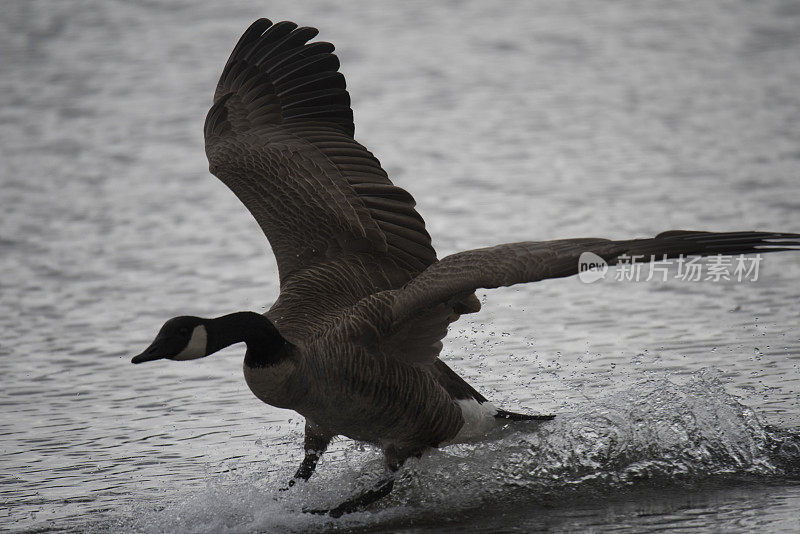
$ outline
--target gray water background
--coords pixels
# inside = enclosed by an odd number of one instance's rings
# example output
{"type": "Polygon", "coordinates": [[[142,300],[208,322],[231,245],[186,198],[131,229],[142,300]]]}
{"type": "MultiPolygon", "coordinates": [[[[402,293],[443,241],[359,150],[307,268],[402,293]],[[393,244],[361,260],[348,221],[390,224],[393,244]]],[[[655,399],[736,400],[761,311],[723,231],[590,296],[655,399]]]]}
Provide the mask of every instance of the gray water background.
{"type": "Polygon", "coordinates": [[[266,310],[278,293],[275,262],[255,222],[229,191],[207,172],[201,129],[218,75],[238,35],[258,16],[320,27],[322,39],[335,43],[353,100],[357,139],[374,151],[395,182],[413,193],[440,255],[501,242],[587,236],[627,238],[674,228],[800,230],[800,2],[342,2],[84,1],[7,1],[0,24],[0,494],[0,528],[14,531],[93,530],[196,532],[264,532],[326,530],[591,530],[640,532],[652,529],[797,532],[800,486],[780,469],[765,447],[769,426],[800,428],[800,258],[792,253],[764,257],[758,282],[601,282],[587,286],[572,278],[487,292],[482,313],[453,326],[443,357],[498,405],[562,415],[547,427],[504,431],[481,444],[452,447],[410,464],[394,495],[371,511],[334,521],[298,513],[301,508],[352,491],[380,467],[379,453],[346,440],[337,443],[309,485],[289,495],[277,492],[300,459],[302,418],[257,402],[242,380],[240,346],[201,361],[132,367],[128,359],[147,344],[165,318],[183,314],[213,316],[243,309],[266,310]]]}

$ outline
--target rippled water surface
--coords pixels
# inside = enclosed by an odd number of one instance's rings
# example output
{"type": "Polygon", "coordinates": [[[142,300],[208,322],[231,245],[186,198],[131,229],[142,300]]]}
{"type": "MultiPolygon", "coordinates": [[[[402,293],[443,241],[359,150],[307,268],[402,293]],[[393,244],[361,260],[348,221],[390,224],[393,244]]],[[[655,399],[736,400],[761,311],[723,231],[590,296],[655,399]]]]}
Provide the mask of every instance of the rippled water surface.
{"type": "Polygon", "coordinates": [[[670,228],[800,230],[800,3],[794,2],[458,2],[460,3],[137,1],[6,2],[0,25],[0,378],[0,526],[13,531],[268,532],[298,531],[577,530],[636,532],[659,529],[791,532],[800,531],[800,254],[765,256],[756,282],[603,282],[587,285],[570,278],[487,292],[482,313],[454,325],[443,357],[499,405],[561,414],[549,424],[500,429],[482,443],[449,447],[409,463],[393,495],[370,511],[335,520],[303,515],[301,507],[330,503],[368,483],[381,466],[378,452],[346,440],[338,441],[309,485],[278,493],[301,457],[302,419],[256,401],[242,380],[240,346],[201,361],[132,367],[128,358],[146,345],[165,318],[182,314],[213,316],[243,309],[266,310],[278,292],[275,262],[256,224],[231,193],[207,172],[201,128],[220,69],[241,31],[259,15],[317,26],[337,47],[353,98],[358,139],[374,151],[396,183],[414,193],[440,255],[501,242],[585,236],[622,237],[651,235],[670,228]]]}

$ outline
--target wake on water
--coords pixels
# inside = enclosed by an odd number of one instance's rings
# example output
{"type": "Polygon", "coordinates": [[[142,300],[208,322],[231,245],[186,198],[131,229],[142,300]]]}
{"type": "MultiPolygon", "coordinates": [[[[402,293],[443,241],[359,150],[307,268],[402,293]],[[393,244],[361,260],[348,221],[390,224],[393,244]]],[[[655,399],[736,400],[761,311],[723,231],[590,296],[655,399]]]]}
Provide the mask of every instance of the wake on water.
{"type": "Polygon", "coordinates": [[[324,464],[311,481],[285,492],[280,491],[291,471],[267,472],[246,468],[208,481],[207,488],[182,497],[173,495],[166,507],[139,505],[131,517],[117,521],[115,527],[128,531],[151,532],[177,532],[308,531],[336,528],[381,527],[432,515],[444,521],[489,505],[546,505],[561,500],[658,486],[691,487],[713,480],[721,483],[755,479],[765,481],[800,477],[800,432],[762,425],[755,413],[726,392],[716,370],[707,369],[693,375],[687,383],[678,385],[668,377],[641,381],[627,390],[581,405],[549,422],[514,423],[498,430],[479,443],[454,445],[408,462],[392,494],[369,511],[334,519],[300,513],[303,507],[331,505],[370,483],[382,469],[378,450],[354,451],[335,465],[324,464]]]}

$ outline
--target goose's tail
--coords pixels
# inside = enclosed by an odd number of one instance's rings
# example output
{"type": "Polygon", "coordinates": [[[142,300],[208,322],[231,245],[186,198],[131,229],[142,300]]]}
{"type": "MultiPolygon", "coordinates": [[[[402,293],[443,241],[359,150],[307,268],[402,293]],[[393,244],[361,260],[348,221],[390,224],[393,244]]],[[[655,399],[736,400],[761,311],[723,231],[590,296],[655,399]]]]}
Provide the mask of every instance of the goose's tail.
{"type": "Polygon", "coordinates": [[[525,414],[506,411],[499,408],[494,416],[497,419],[512,421],[528,421],[530,420],[545,421],[554,419],[557,416],[553,415],[525,414]]]}

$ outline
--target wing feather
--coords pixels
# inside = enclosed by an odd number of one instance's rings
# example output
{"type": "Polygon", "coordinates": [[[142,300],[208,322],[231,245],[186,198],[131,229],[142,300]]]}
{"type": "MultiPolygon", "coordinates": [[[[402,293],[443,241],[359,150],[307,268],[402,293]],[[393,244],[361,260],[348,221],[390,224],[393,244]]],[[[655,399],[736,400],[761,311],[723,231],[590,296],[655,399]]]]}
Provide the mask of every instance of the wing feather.
{"type": "Polygon", "coordinates": [[[317,36],[319,30],[286,22],[273,23],[260,18],[244,32],[223,69],[205,125],[206,147],[211,171],[233,190],[256,219],[272,245],[277,260],[282,284],[296,272],[325,262],[344,261],[351,254],[379,254],[387,257],[384,267],[393,263],[405,276],[394,274],[388,278],[408,280],[437,259],[412,195],[392,183],[376,158],[352,137],[354,129],[350,99],[333,45],[326,42],[307,42],[317,36]]]}
{"type": "Polygon", "coordinates": [[[269,240],[278,264],[282,296],[269,312],[286,335],[301,338],[317,325],[336,315],[336,311],[352,305],[373,292],[399,287],[437,260],[422,217],[416,212],[414,197],[391,182],[375,156],[355,140],[350,98],[333,45],[325,41],[308,42],[319,34],[315,28],[299,27],[294,23],[258,19],[244,32],[224,66],[205,125],[206,150],[211,172],[227,185],[250,211],[269,240]],[[307,296],[328,292],[312,306],[307,296]]]}
{"type": "MultiPolygon", "coordinates": [[[[354,321],[344,326],[355,329],[353,335],[366,335],[385,347],[383,352],[418,364],[419,355],[409,354],[405,356],[397,348],[411,325],[432,314],[443,304],[449,309],[456,302],[480,288],[494,288],[578,274],[580,255],[590,251],[612,265],[635,256],[641,262],[694,255],[699,256],[763,253],[792,250],[800,250],[800,234],[764,232],[726,232],[668,231],[653,238],[616,241],[594,238],[571,239],[543,242],[522,242],[466,251],[451,255],[432,265],[402,288],[378,293],[362,300],[353,314],[354,321]]],[[[430,345],[441,339],[434,337],[415,341],[421,345],[430,345]]],[[[441,331],[431,330],[434,335],[442,335],[441,331]]]]}

